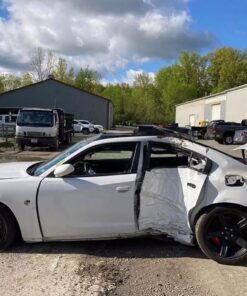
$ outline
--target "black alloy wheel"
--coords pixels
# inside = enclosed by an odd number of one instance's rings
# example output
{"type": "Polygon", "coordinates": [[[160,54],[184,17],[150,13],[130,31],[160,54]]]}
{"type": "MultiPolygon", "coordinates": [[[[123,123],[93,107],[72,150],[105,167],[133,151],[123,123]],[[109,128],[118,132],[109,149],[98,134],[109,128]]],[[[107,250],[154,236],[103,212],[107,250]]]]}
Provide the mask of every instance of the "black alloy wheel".
{"type": "Polygon", "coordinates": [[[203,252],[210,258],[222,264],[236,264],[247,258],[247,213],[242,210],[234,208],[217,207],[208,212],[201,215],[196,224],[195,230],[198,243],[203,252]]]}

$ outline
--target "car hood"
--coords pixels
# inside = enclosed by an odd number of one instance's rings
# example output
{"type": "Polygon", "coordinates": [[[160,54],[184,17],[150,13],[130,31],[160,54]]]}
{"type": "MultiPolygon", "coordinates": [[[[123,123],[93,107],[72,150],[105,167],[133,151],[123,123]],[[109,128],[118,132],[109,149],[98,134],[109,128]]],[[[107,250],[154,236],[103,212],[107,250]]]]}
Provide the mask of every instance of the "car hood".
{"type": "Polygon", "coordinates": [[[0,179],[10,179],[27,177],[30,175],[27,172],[27,168],[36,163],[37,162],[13,162],[9,163],[1,163],[0,166],[0,179]]]}

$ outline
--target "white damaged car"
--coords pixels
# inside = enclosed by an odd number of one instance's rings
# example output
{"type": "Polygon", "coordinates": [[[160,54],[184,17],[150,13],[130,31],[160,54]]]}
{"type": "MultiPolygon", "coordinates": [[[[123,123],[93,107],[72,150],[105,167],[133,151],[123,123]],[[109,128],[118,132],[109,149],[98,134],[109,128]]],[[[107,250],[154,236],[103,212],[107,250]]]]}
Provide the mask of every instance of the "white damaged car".
{"type": "Polygon", "coordinates": [[[185,138],[176,133],[153,127],[146,132],[134,135],[96,136],[78,143],[47,162],[27,163],[29,162],[0,164],[0,249],[4,250],[11,245],[19,232],[25,242],[107,239],[165,235],[179,242],[189,245],[198,244],[202,251],[209,257],[220,263],[227,264],[236,264],[247,257],[247,168],[244,162],[218,151],[185,138]]]}

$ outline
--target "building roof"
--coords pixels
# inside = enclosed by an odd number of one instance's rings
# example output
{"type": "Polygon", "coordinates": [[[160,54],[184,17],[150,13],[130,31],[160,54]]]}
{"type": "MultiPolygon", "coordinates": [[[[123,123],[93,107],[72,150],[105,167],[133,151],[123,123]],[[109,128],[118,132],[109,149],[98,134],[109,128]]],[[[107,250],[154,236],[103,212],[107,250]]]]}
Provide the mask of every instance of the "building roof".
{"type": "Polygon", "coordinates": [[[223,95],[229,92],[230,92],[244,88],[247,88],[247,84],[245,84],[240,86],[239,86],[229,89],[223,91],[218,93],[213,94],[199,98],[188,101],[178,104],[176,104],[176,108],[178,106],[180,106],[191,103],[198,101],[207,99],[221,95],[223,95]]]}
{"type": "Polygon", "coordinates": [[[8,93],[14,92],[27,88],[31,87],[35,85],[44,83],[50,81],[54,81],[58,83],[62,84],[68,87],[73,88],[82,92],[87,93],[91,95],[93,95],[105,100],[111,103],[113,102],[109,99],[100,95],[96,94],[92,92],[90,92],[69,84],[56,79],[52,77],[47,78],[49,79],[43,80],[35,83],[29,84],[31,85],[24,86],[11,90],[1,93],[0,92],[0,97],[8,93]]]}

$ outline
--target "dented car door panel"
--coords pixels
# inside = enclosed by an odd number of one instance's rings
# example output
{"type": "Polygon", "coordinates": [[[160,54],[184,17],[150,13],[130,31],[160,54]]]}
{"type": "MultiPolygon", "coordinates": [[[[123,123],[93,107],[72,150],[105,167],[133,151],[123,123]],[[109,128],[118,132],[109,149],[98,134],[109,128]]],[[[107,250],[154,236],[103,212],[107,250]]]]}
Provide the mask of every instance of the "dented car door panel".
{"type": "MultiPolygon", "coordinates": [[[[192,244],[193,237],[188,218],[190,211],[196,206],[208,175],[204,171],[207,161],[197,156],[195,157],[191,155],[187,157],[187,165],[184,164],[180,166],[174,167],[176,163],[184,162],[184,156],[179,160],[175,158],[173,154],[179,152],[170,147],[165,147],[162,153],[162,145],[159,143],[154,150],[154,153],[158,153],[158,158],[161,162],[163,167],[156,168],[146,171],[143,182],[140,194],[140,204],[139,229],[142,231],[146,230],[152,234],[164,233],[172,237],[178,241],[187,244],[192,244]],[[160,153],[162,157],[160,159],[160,153]]],[[[150,164],[158,165],[157,157],[154,157],[154,161],[150,160],[150,164]]],[[[187,153],[186,151],[185,158],[187,153]]]]}

